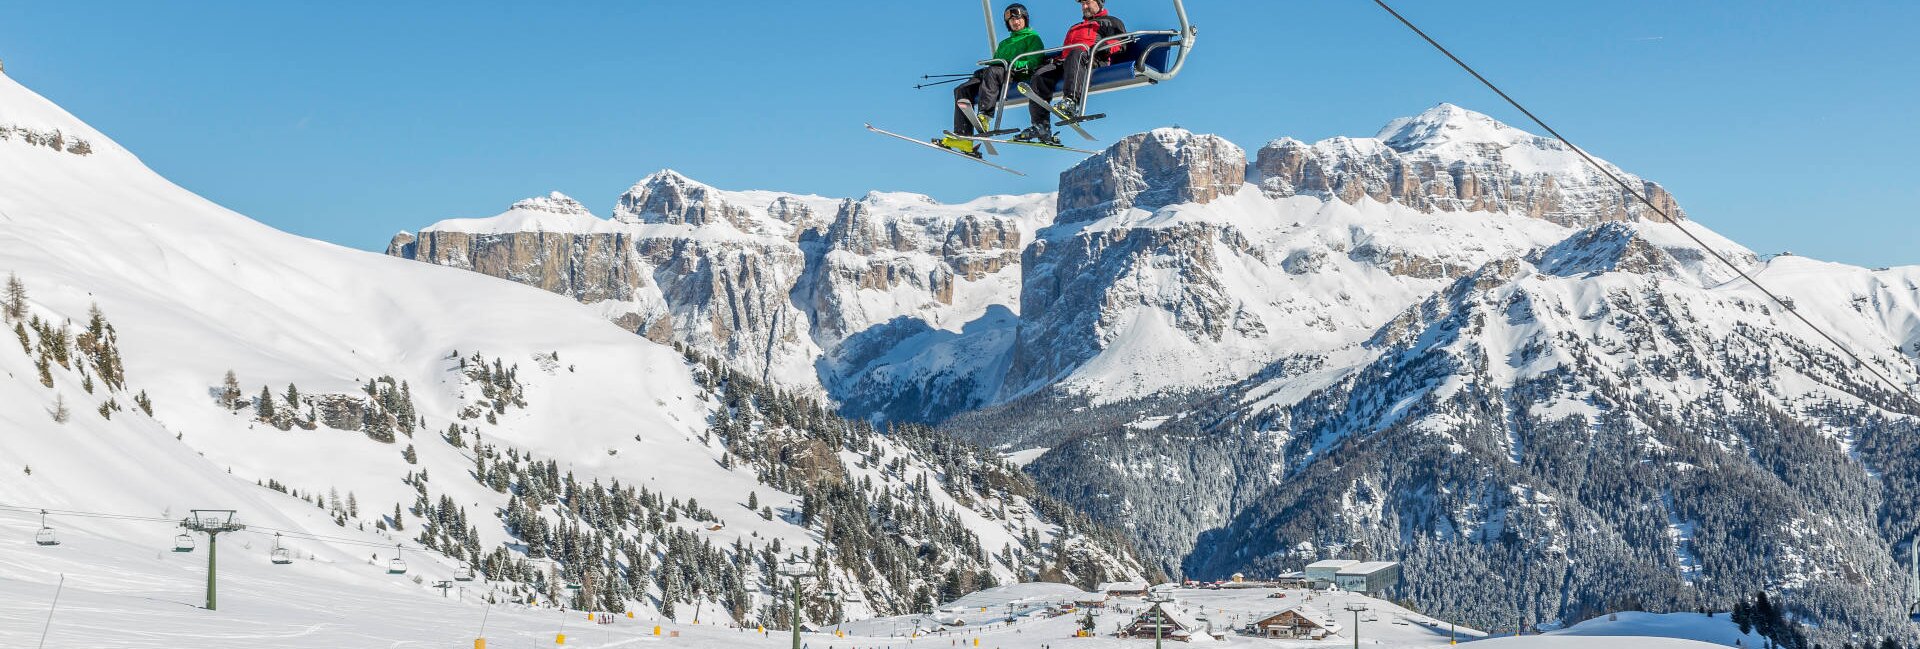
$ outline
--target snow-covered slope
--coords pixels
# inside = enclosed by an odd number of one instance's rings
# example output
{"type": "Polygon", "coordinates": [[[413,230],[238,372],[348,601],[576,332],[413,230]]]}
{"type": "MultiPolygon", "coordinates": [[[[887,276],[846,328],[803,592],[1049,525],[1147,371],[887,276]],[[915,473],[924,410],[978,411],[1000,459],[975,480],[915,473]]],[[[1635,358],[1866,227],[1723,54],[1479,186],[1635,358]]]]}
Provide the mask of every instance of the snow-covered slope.
{"type": "MultiPolygon", "coordinates": [[[[595,608],[690,616],[704,602],[708,619],[770,618],[769,566],[796,549],[820,560],[820,576],[861,601],[837,609],[851,616],[905,608],[949,569],[972,581],[1030,576],[1044,565],[1078,579],[1099,578],[1090,568],[1137,574],[1125,552],[1059,506],[1033,496],[1033,485],[993,457],[920,434],[884,436],[689,359],[672,348],[632,335],[561,295],[476,274],[356,251],[280,233],[170,184],[112,141],[7,77],[0,79],[0,216],[0,273],[16,274],[28,296],[1,349],[0,518],[14,543],[0,545],[9,578],[44,586],[63,573],[94,595],[149,593],[192,602],[191,557],[169,552],[175,521],[193,508],[236,509],[252,529],[222,540],[222,561],[264,566],[275,532],[301,556],[296,565],[239,569],[257,592],[277,592],[319,610],[322,597],[361,590],[439,597],[419,584],[452,577],[463,559],[481,573],[467,597],[553,603],[565,582],[583,582],[578,598],[595,608]],[[42,507],[64,543],[33,545],[42,507]],[[402,544],[411,569],[405,577],[385,575],[385,564],[402,544]],[[305,580],[325,580],[330,589],[302,590],[305,580]],[[96,332],[87,333],[95,306],[103,314],[96,332]]],[[[577,226],[577,204],[553,197],[515,206],[516,227],[577,226]]]]}

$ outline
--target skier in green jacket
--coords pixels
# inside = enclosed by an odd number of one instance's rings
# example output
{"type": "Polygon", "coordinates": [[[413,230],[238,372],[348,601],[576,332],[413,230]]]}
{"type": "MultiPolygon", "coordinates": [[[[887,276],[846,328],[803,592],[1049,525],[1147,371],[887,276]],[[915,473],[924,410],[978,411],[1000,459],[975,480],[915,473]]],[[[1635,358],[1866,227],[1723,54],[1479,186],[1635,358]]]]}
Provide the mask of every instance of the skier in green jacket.
{"type": "MultiPolygon", "coordinates": [[[[1037,56],[1017,58],[1024,54],[1046,49],[1041,37],[1030,28],[1028,11],[1023,4],[1015,3],[1007,7],[1003,16],[1009,35],[999,43],[993,57],[1002,62],[1011,62],[1011,70],[1000,64],[989,65],[978,70],[955,89],[954,135],[972,135],[989,130],[993,115],[1010,83],[1026,80],[1043,61],[1037,56]],[[976,109],[977,123],[967,117],[969,107],[976,109]]],[[[935,141],[939,145],[979,157],[974,141],[953,137],[943,137],[935,141]]]]}

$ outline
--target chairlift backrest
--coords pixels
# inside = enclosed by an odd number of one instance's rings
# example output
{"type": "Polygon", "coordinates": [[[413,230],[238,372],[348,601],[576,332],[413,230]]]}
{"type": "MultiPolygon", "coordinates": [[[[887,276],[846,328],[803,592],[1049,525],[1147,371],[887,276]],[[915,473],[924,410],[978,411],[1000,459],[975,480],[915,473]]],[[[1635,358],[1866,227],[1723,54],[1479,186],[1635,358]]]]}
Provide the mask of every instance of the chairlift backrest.
{"type": "MultiPolygon", "coordinates": [[[[1189,21],[1182,0],[1173,0],[1174,8],[1180,23],[1178,30],[1150,30],[1129,32],[1102,39],[1093,50],[1098,51],[1113,43],[1125,44],[1125,50],[1094,70],[1087,78],[1086,96],[1116,91],[1173,80],[1181,71],[1197,37],[1197,30],[1189,21]]],[[[1002,109],[1024,107],[1030,100],[1009,85],[1007,96],[1001,103],[1002,109]]],[[[1057,55],[1063,48],[1054,48],[1037,55],[1049,58],[1057,55]]]]}

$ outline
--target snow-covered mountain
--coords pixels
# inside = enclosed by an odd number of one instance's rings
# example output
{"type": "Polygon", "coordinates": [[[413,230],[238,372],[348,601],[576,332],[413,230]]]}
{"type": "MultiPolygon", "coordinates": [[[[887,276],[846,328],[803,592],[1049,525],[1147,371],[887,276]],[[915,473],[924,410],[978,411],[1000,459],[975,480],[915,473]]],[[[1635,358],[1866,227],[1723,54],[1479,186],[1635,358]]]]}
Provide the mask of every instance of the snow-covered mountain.
{"type": "MultiPolygon", "coordinates": [[[[274,230],[172,185],[113,141],[14,81],[0,75],[0,273],[18,280],[20,300],[8,295],[0,388],[0,534],[21,542],[0,545],[9,580],[52,585],[58,575],[102,598],[155,595],[191,602],[193,557],[153,552],[172,543],[175,522],[193,508],[237,509],[251,530],[222,541],[220,555],[255,592],[280,592],[314,611],[327,608],[299,580],[324,580],[334,595],[362,590],[440,598],[421,583],[451,578],[464,561],[480,574],[466,589],[468,601],[559,602],[676,617],[780,623],[771,582],[778,564],[797,552],[844,601],[808,601],[809,619],[908,611],[944,593],[1039,575],[1078,581],[1142,574],[1122,540],[1038,492],[1030,480],[994,455],[909,426],[885,432],[834,417],[818,404],[685,351],[632,335],[561,295],[471,273],[342,248],[274,230]],[[276,534],[301,557],[294,567],[267,567],[276,534]],[[34,545],[42,508],[65,543],[34,545]],[[398,546],[410,567],[406,577],[385,574],[398,546]]],[[[651,227],[709,234],[713,255],[734,254],[784,232],[776,219],[755,232],[717,233],[714,221],[667,223],[638,191],[631,216],[651,227]]],[[[580,206],[556,197],[515,206],[519,225],[565,224],[581,218],[580,206]]]]}
{"type": "Polygon", "coordinates": [[[835,396],[855,414],[891,414],[911,421],[981,405],[992,396],[991,386],[968,387],[964,382],[992,373],[1010,339],[1008,314],[1017,310],[1020,252],[1039,224],[1052,218],[1050,195],[992,197],[946,206],[920,195],[876,192],[858,199],[838,200],[803,195],[714,189],[668,170],[645,178],[619,198],[611,218],[599,219],[565,196],[530,199],[493,218],[449,220],[395,237],[388,254],[503,277],[577,298],[625,328],[658,341],[683,343],[782,387],[835,396]],[[935,401],[893,413],[888,406],[924,400],[935,401]]]}
{"type": "MultiPolygon", "coordinates": [[[[762,287],[814,324],[813,333],[784,347],[802,359],[817,353],[816,379],[851,415],[941,420],[949,433],[1015,450],[1052,493],[1128,531],[1171,571],[1203,576],[1294,568],[1316,557],[1360,553],[1406,558],[1410,579],[1403,593],[1482,624],[1515,612],[1534,620],[1574,620],[1630,602],[1667,609],[1719,606],[1760,588],[1788,593],[1796,612],[1840,630],[1907,634],[1892,553],[1916,530],[1911,403],[1891,393],[1565,146],[1453,105],[1391,122],[1374,137],[1272,141],[1254,154],[1216,137],[1167,128],[1129,137],[1064,173],[1051,211],[1032,197],[1018,219],[1023,237],[990,245],[1002,277],[978,286],[985,309],[950,318],[897,298],[897,285],[837,281],[818,249],[854,251],[838,258],[870,269],[872,248],[834,243],[860,215],[898,231],[911,221],[869,199],[842,202],[835,219],[769,254],[807,264],[762,287]],[[888,318],[842,318],[809,299],[823,280],[848,299],[895,305],[888,318]]],[[[1902,385],[1914,385],[1920,349],[1920,270],[1868,270],[1786,256],[1765,259],[1689,220],[1683,223],[1713,249],[1792,298],[1794,306],[1902,385]]],[[[1676,219],[1686,214],[1662,186],[1609,166],[1676,219]]],[[[660,337],[698,341],[701,332],[679,326],[660,337]]],[[[739,367],[755,360],[708,345],[739,367]]],[[[594,218],[590,227],[635,227],[594,218]]]]}

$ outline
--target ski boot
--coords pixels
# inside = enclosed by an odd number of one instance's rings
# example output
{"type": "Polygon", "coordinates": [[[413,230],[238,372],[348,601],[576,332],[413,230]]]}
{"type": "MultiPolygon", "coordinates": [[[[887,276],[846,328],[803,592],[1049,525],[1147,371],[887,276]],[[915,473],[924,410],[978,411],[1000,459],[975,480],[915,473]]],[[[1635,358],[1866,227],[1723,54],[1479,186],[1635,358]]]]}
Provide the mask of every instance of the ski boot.
{"type": "Polygon", "coordinates": [[[1082,108],[1079,102],[1069,97],[1061,100],[1056,106],[1056,111],[1068,119],[1076,119],[1082,116],[1082,108]]]}
{"type": "Polygon", "coordinates": [[[993,114],[988,112],[981,112],[975,114],[977,125],[977,133],[985,134],[993,132],[992,125],[992,120],[993,114]]]}
{"type": "Polygon", "coordinates": [[[964,154],[977,159],[985,159],[974,141],[951,136],[944,136],[933,139],[932,143],[938,146],[964,154]]]}
{"type": "Polygon", "coordinates": [[[1062,146],[1061,140],[1048,128],[1038,125],[1033,125],[1013,136],[1013,141],[1034,143],[1052,146],[1062,146]]]}

